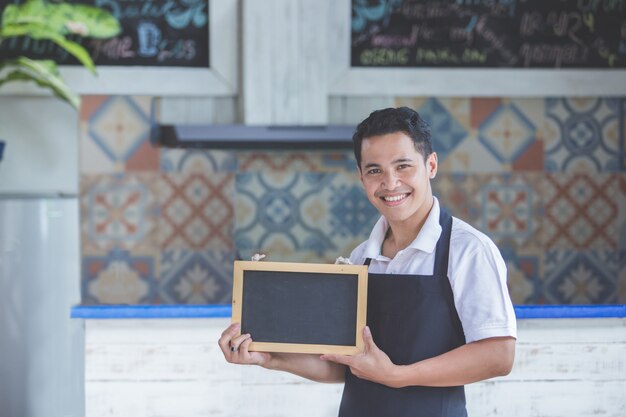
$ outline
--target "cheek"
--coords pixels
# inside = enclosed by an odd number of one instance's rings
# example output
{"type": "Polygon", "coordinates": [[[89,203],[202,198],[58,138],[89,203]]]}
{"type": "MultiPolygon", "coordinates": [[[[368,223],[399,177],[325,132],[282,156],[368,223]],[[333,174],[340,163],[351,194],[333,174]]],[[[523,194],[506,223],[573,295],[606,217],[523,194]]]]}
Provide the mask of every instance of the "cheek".
{"type": "Polygon", "coordinates": [[[374,201],[378,198],[374,196],[377,190],[377,185],[371,182],[364,182],[363,184],[366,195],[370,201],[374,201]]]}

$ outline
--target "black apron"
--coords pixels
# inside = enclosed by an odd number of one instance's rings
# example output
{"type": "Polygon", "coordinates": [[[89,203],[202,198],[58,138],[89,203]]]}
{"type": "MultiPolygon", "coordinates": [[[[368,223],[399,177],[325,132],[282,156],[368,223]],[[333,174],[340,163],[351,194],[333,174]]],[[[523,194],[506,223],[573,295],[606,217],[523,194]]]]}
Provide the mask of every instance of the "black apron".
{"type": "MultiPolygon", "coordinates": [[[[434,275],[368,274],[368,294],[367,319],[374,341],[380,349],[388,355],[394,364],[406,365],[439,355],[465,344],[464,334],[454,303],[453,294],[447,274],[452,217],[442,209],[439,222],[443,230],[436,246],[434,275]]],[[[345,385],[339,412],[339,417],[467,417],[464,387],[430,387],[414,386],[396,389],[358,378],[347,368],[345,378],[345,385]]],[[[371,258],[364,263],[369,266],[371,258]]]]}

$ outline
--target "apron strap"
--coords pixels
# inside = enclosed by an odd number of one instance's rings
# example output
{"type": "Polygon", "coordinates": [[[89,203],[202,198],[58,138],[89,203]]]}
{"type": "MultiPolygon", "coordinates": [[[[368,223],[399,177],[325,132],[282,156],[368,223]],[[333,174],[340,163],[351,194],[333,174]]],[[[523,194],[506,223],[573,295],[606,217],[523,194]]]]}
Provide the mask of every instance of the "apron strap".
{"type": "Polygon", "coordinates": [[[434,275],[438,277],[441,276],[447,277],[448,268],[449,252],[450,241],[452,222],[452,218],[449,213],[442,208],[440,208],[440,219],[439,221],[442,228],[442,232],[436,246],[435,262],[434,271],[434,275]]]}
{"type": "Polygon", "coordinates": [[[465,338],[462,324],[455,306],[454,296],[448,275],[449,250],[452,224],[453,220],[449,213],[442,208],[440,214],[440,224],[442,227],[442,233],[436,247],[435,271],[434,272],[435,277],[440,279],[445,289],[445,297],[452,312],[453,325],[460,340],[464,344],[465,338]]]}

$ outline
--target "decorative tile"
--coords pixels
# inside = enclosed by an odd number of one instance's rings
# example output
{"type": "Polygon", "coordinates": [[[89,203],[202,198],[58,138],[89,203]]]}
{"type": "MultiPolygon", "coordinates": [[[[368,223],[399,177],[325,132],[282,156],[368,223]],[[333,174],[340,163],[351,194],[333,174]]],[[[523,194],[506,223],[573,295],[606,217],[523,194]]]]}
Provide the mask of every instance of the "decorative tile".
{"type": "Polygon", "coordinates": [[[626,304],[626,250],[620,250],[619,259],[619,271],[617,277],[617,304],[626,304]]]}
{"type": "Polygon", "coordinates": [[[481,185],[477,205],[480,209],[481,216],[478,228],[489,236],[498,244],[508,244],[520,247],[529,245],[537,247],[541,245],[540,232],[543,213],[541,202],[541,174],[505,174],[503,175],[491,175],[481,178],[481,185]]]}
{"type": "Polygon", "coordinates": [[[477,130],[484,123],[486,119],[498,109],[502,103],[502,98],[472,98],[470,102],[470,123],[472,128],[477,130]]]}
{"type": "Polygon", "coordinates": [[[544,198],[545,216],[543,224],[543,231],[546,248],[574,248],[582,250],[595,249],[616,249],[618,241],[618,218],[619,204],[615,198],[618,194],[618,175],[558,174],[548,174],[542,184],[542,197],[544,198]]]}
{"type": "Polygon", "coordinates": [[[625,250],[626,250],[626,174],[620,174],[618,179],[619,183],[619,188],[617,196],[618,205],[619,213],[618,228],[619,240],[619,248],[625,250]]]}
{"type": "Polygon", "coordinates": [[[619,118],[620,124],[620,149],[621,153],[619,158],[621,166],[621,172],[626,171],[626,98],[622,98],[621,103],[621,114],[619,118]]]}
{"type": "Polygon", "coordinates": [[[501,175],[487,174],[479,175],[441,174],[433,182],[433,189],[440,202],[450,213],[475,227],[492,238],[496,244],[509,245],[516,248],[531,246],[536,247],[541,246],[541,220],[543,216],[540,194],[541,174],[505,174],[501,175]]]}
{"type": "Polygon", "coordinates": [[[454,174],[443,173],[438,175],[431,183],[434,195],[438,198],[441,205],[452,215],[463,220],[472,225],[477,225],[480,219],[481,209],[476,203],[475,196],[480,194],[481,183],[478,175],[454,174]]]}
{"type": "Polygon", "coordinates": [[[609,98],[573,98],[561,99],[551,98],[546,100],[545,137],[545,170],[555,172],[613,172],[619,170],[620,162],[618,158],[620,150],[620,122],[618,117],[620,100],[609,98]]]}
{"type": "Polygon", "coordinates": [[[502,102],[514,105],[530,122],[535,127],[538,137],[541,137],[542,133],[541,129],[545,118],[545,98],[540,97],[532,98],[515,97],[513,98],[502,98],[502,102]]]}
{"type": "Polygon", "coordinates": [[[443,173],[466,174],[479,174],[501,172],[504,170],[502,163],[484,146],[480,142],[477,137],[477,131],[471,130],[471,136],[465,139],[453,152],[448,155],[444,161],[440,161],[439,166],[439,172],[443,173]]]}
{"type": "MultiPolygon", "coordinates": [[[[264,252],[270,261],[332,263],[339,256],[346,256],[367,237],[379,215],[363,194],[352,151],[222,151],[191,149],[154,149],[149,140],[149,129],[158,116],[148,97],[84,96],[80,109],[81,173],[81,199],[82,291],[84,303],[151,303],[198,304],[231,302],[233,259],[249,259],[254,252],[264,252]]],[[[580,304],[626,303],[626,103],[626,99],[598,98],[395,98],[395,104],[417,109],[431,125],[440,167],[432,188],[443,207],[490,236],[498,244],[507,265],[509,290],[515,304],[580,304]]]]}
{"type": "Polygon", "coordinates": [[[503,103],[483,121],[479,128],[479,141],[493,154],[495,158],[503,164],[511,164],[521,156],[528,148],[536,138],[536,127],[518,107],[513,103],[503,103]]]}
{"type": "Polygon", "coordinates": [[[544,142],[541,140],[536,140],[531,143],[521,155],[512,163],[511,168],[512,172],[520,172],[529,171],[544,172],[544,142]]]}
{"type": "Polygon", "coordinates": [[[86,96],[81,96],[81,101],[79,111],[79,120],[82,122],[88,122],[96,111],[101,107],[108,97],[104,95],[88,95],[86,96]]]}
{"type": "Polygon", "coordinates": [[[351,173],[359,171],[358,170],[353,151],[337,151],[335,152],[326,152],[322,154],[321,166],[319,170],[323,172],[347,172],[351,173]]]}
{"type": "Polygon", "coordinates": [[[150,144],[150,132],[153,124],[151,102],[149,97],[110,96],[103,100],[99,97],[87,101],[85,110],[80,113],[88,118],[81,121],[81,173],[116,173],[126,171],[138,171],[142,170],[159,171],[159,149],[150,144]]]}
{"type": "Polygon", "coordinates": [[[113,248],[150,250],[155,248],[157,223],[159,212],[157,198],[159,175],[155,174],[141,173],[143,174],[81,175],[81,239],[83,249],[89,252],[104,250],[109,250],[113,248]]]}
{"type": "Polygon", "coordinates": [[[156,277],[155,266],[158,262],[158,257],[148,254],[134,254],[125,250],[117,248],[100,255],[84,255],[82,259],[82,303],[87,304],[153,304],[156,300],[156,277]]]}
{"type": "MultiPolygon", "coordinates": [[[[395,97],[393,101],[393,107],[408,107],[417,111],[429,100],[429,97],[395,97]]],[[[376,109],[371,109],[363,115],[366,117],[368,113],[376,109]]]]}
{"type": "MultiPolygon", "coordinates": [[[[465,97],[440,97],[436,99],[437,105],[442,107],[464,130],[470,130],[470,112],[471,100],[465,97]]],[[[430,113],[431,108],[429,102],[434,99],[428,97],[397,97],[393,99],[395,107],[405,106],[416,110],[421,116],[425,116],[426,113],[430,113]]]]}
{"type": "Polygon", "coordinates": [[[616,303],[617,297],[618,253],[614,251],[583,251],[561,250],[551,250],[546,253],[545,267],[546,281],[545,295],[550,302],[557,304],[605,304],[616,303]]]}
{"type": "Polygon", "coordinates": [[[163,301],[172,304],[225,304],[230,303],[232,298],[233,264],[235,257],[235,252],[231,250],[213,250],[199,251],[177,250],[167,250],[161,254],[161,276],[159,288],[159,292],[163,301]]]}
{"type": "Polygon", "coordinates": [[[159,192],[160,209],[159,230],[159,244],[163,250],[174,249],[184,249],[200,251],[210,249],[233,249],[233,241],[232,236],[234,213],[233,207],[234,177],[233,173],[220,173],[208,174],[202,173],[180,174],[163,174],[159,192]]]}
{"type": "Polygon", "coordinates": [[[237,170],[237,161],[235,151],[206,150],[202,149],[174,149],[162,148],[160,154],[161,159],[160,162],[161,172],[194,173],[232,172],[237,170]]]}
{"type": "Polygon", "coordinates": [[[543,143],[538,141],[541,132],[536,127],[543,121],[543,101],[538,99],[472,98],[469,102],[469,108],[467,136],[454,150],[447,155],[445,160],[440,161],[440,171],[446,173],[480,174],[519,171],[543,171],[543,143]]]}
{"type": "Polygon", "coordinates": [[[544,133],[543,129],[545,116],[545,100],[542,98],[515,98],[504,100],[516,106],[532,124],[535,128],[535,138],[530,144],[511,164],[511,170],[517,172],[527,172],[531,171],[538,172],[544,172],[544,143],[543,139],[544,133]]]}
{"type": "MultiPolygon", "coordinates": [[[[448,155],[452,153],[457,146],[467,137],[468,133],[464,127],[457,121],[453,114],[446,109],[441,103],[444,99],[437,99],[431,98],[426,101],[417,111],[431,127],[431,135],[434,149],[437,153],[439,160],[444,161],[448,155]]],[[[469,101],[465,99],[464,103],[466,105],[462,112],[457,109],[460,114],[462,119],[469,119],[469,101]]]]}
{"type": "Polygon", "coordinates": [[[528,248],[518,249],[505,245],[500,245],[499,248],[506,263],[508,278],[507,282],[510,295],[514,304],[545,304],[546,300],[544,296],[543,265],[543,251],[539,248],[530,249],[528,248]]]}
{"type": "MultiPolygon", "coordinates": [[[[277,253],[286,254],[309,251],[317,253],[319,259],[324,258],[326,252],[335,253],[333,260],[338,256],[346,256],[346,247],[357,244],[366,239],[378,217],[378,213],[370,204],[362,190],[360,182],[353,175],[325,173],[292,173],[288,174],[268,173],[242,173],[237,175],[236,219],[235,236],[237,250],[245,257],[254,252],[268,253],[271,248],[277,253]]],[[[270,253],[274,259],[277,255],[270,253]]]]}

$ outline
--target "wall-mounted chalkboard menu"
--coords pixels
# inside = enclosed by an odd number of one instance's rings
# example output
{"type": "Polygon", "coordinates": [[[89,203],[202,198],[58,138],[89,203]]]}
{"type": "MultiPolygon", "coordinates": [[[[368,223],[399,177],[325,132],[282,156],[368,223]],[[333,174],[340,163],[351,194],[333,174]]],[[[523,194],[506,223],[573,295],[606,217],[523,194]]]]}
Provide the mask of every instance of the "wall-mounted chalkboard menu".
{"type": "MultiPolygon", "coordinates": [[[[121,23],[122,33],[115,38],[103,40],[75,37],[70,38],[80,43],[88,49],[97,66],[138,66],[161,67],[192,67],[209,68],[209,27],[208,0],[67,0],[71,3],[82,3],[98,6],[112,13],[121,23]]],[[[7,58],[22,55],[34,58],[52,59],[63,65],[78,65],[78,62],[55,44],[46,40],[34,40],[24,37],[6,39],[0,46],[0,55],[7,58]]],[[[9,4],[20,4],[24,0],[0,0],[0,9],[9,4]]]]}
{"type": "Polygon", "coordinates": [[[491,67],[516,68],[626,68],[626,2],[611,0],[352,0],[351,41],[351,67],[491,67]]]}

